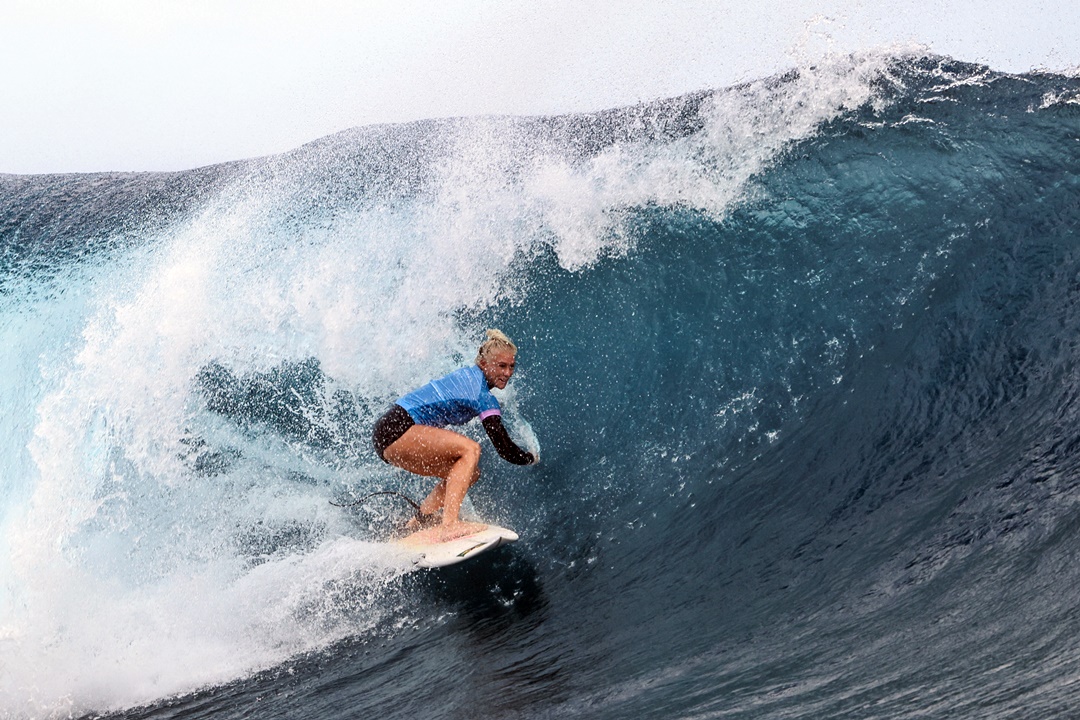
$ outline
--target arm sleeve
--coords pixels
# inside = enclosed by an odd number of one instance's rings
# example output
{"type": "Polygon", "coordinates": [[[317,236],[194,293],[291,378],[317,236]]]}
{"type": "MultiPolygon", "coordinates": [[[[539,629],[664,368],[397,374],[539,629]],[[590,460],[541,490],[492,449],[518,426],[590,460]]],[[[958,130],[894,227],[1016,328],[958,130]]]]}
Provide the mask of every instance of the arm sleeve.
{"type": "Polygon", "coordinates": [[[531,453],[524,450],[514,443],[503,424],[499,415],[490,415],[481,421],[493,445],[500,456],[507,461],[517,465],[527,465],[535,463],[536,459],[531,453]]]}

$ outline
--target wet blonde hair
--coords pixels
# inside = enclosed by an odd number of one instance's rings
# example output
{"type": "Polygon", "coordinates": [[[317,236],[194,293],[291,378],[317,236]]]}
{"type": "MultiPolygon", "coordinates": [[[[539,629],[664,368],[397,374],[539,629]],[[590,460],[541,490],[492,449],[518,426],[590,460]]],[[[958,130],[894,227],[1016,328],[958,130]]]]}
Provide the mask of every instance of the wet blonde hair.
{"type": "Polygon", "coordinates": [[[488,329],[486,332],[487,340],[481,344],[476,357],[476,363],[479,364],[482,359],[486,359],[495,352],[507,350],[516,355],[517,349],[513,342],[503,333],[497,329],[488,329]]]}

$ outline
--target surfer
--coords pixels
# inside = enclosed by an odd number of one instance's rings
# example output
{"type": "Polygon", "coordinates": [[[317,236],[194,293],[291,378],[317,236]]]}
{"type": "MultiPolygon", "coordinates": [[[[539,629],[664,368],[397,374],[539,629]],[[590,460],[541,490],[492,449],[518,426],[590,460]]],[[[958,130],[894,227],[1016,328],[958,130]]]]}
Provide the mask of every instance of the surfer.
{"type": "Polygon", "coordinates": [[[373,446],[383,461],[416,474],[441,479],[421,504],[416,514],[404,528],[410,531],[437,525],[442,511],[441,524],[447,529],[459,523],[459,510],[467,491],[479,478],[480,444],[457,432],[447,429],[446,425],[461,425],[478,416],[500,457],[514,464],[526,465],[538,463],[538,457],[515,444],[502,423],[499,403],[489,390],[493,388],[504,389],[514,372],[517,347],[500,330],[487,330],[487,339],[480,347],[474,364],[432,381],[399,399],[373,426],[373,446]]]}

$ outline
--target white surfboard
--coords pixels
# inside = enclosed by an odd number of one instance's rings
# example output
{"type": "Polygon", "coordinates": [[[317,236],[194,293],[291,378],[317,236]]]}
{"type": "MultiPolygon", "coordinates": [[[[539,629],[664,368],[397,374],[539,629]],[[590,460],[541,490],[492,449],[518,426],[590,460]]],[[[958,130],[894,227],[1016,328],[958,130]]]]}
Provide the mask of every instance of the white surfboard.
{"type": "Polygon", "coordinates": [[[463,533],[442,541],[443,530],[439,526],[418,531],[394,542],[414,555],[414,565],[427,568],[442,567],[462,562],[502,545],[517,541],[519,536],[512,530],[494,525],[472,522],[466,522],[461,529],[463,533]]]}

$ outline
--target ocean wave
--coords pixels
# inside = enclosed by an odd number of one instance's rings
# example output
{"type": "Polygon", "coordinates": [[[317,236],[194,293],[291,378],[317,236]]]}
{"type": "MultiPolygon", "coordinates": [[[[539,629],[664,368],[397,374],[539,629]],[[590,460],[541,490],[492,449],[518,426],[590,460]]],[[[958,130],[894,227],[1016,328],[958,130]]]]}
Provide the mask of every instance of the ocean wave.
{"type": "MultiPolygon", "coordinates": [[[[863,53],[729,88],[574,116],[460,118],[351,129],[277,156],[181,173],[0,177],[0,363],[13,381],[0,390],[5,482],[0,493],[0,713],[20,718],[121,710],[207,688],[228,687],[250,705],[265,671],[301,665],[295,698],[321,683],[320,656],[353,663],[349,642],[368,643],[387,668],[400,669],[413,641],[492,703],[490,716],[581,714],[690,716],[714,712],[755,716],[911,716],[951,697],[959,708],[1015,711],[1020,686],[1041,688],[1025,707],[1050,713],[1067,700],[1074,601],[1068,587],[1076,471],[1073,413],[1080,131],[1074,111],[1077,78],[1041,73],[1013,76],[935,56],[863,53]],[[544,464],[524,472],[485,458],[474,509],[524,531],[505,578],[474,585],[499,601],[481,609],[413,585],[375,539],[401,512],[389,503],[345,513],[326,502],[387,487],[423,493],[423,484],[378,462],[366,441],[372,420],[402,391],[471,359],[482,328],[503,327],[522,349],[507,416],[544,448],[544,464]],[[477,672],[450,619],[473,610],[489,620],[511,611],[535,619],[477,643],[494,665],[477,672]],[[1003,695],[988,706],[974,699],[988,685],[1003,695]],[[998,670],[1003,652],[1021,660],[1017,670],[998,670]],[[515,647],[541,647],[524,666],[515,647]],[[503,682],[514,666],[528,682],[503,682]]],[[[386,668],[354,681],[371,692],[368,707],[394,717],[395,697],[434,697],[423,672],[385,688],[386,668]]],[[[467,715],[461,698],[444,715],[467,715]]]]}

